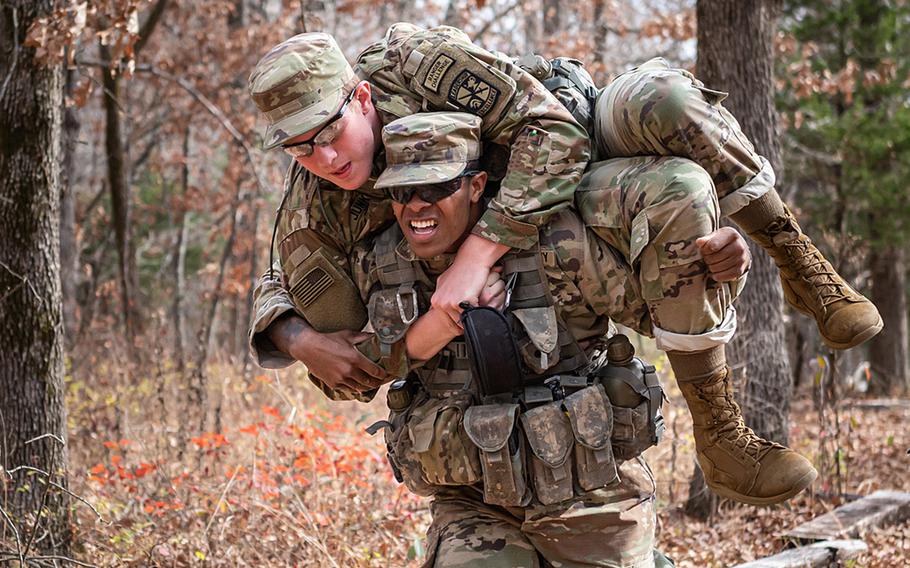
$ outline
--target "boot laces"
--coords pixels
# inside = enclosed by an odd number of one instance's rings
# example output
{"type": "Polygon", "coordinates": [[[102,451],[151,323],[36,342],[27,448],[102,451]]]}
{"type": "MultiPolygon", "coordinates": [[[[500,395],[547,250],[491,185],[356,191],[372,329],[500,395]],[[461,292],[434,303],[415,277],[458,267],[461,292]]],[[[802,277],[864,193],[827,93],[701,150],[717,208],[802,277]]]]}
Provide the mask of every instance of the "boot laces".
{"type": "Polygon", "coordinates": [[[818,249],[803,234],[796,239],[782,244],[787,256],[791,260],[798,278],[808,284],[808,289],[818,304],[824,307],[848,297],[849,293],[845,284],[828,261],[824,258],[818,249]]]}
{"type": "Polygon", "coordinates": [[[725,389],[721,381],[706,388],[699,394],[699,398],[708,405],[711,411],[712,417],[719,440],[723,440],[731,444],[735,447],[742,448],[743,452],[757,460],[774,448],[776,444],[757,436],[752,429],[746,426],[743,420],[740,408],[733,398],[732,394],[725,389]],[[710,388],[719,386],[720,388],[710,388]]]}

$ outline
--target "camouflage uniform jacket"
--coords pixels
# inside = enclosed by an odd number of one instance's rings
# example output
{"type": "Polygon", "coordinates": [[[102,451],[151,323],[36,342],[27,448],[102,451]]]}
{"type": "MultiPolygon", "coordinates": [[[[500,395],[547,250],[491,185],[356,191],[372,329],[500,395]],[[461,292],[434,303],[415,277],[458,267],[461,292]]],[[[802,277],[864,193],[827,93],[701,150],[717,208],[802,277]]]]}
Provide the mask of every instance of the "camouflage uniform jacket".
{"type": "MultiPolygon", "coordinates": [[[[620,254],[593,233],[572,209],[557,212],[540,231],[539,242],[532,251],[506,253],[501,262],[506,280],[515,271],[519,282],[509,307],[516,326],[515,335],[526,370],[531,377],[572,372],[586,365],[587,353],[613,332],[612,321],[640,330],[649,330],[649,315],[631,267],[620,261],[620,254]],[[614,255],[612,260],[604,261],[604,254],[614,255]],[[532,280],[521,286],[522,278],[532,280]]],[[[400,284],[383,282],[383,264],[388,265],[388,251],[392,251],[400,269],[414,268],[414,283],[419,314],[426,312],[437,278],[452,262],[454,255],[445,255],[425,260],[416,257],[396,224],[381,234],[354,247],[350,261],[356,285],[370,309],[371,324],[376,335],[357,347],[395,376],[405,376],[409,370],[422,366],[437,369],[447,354],[464,351],[453,344],[429,361],[412,361],[407,357],[403,338],[408,326],[399,316],[395,300],[400,284]],[[379,336],[395,339],[384,354],[379,336]]],[[[330,398],[369,400],[375,393],[332,392],[314,380],[330,398]]],[[[410,312],[410,300],[406,300],[406,311],[410,312]]]]}
{"type": "MultiPolygon", "coordinates": [[[[472,232],[485,238],[520,250],[536,247],[539,226],[545,224],[553,213],[571,205],[574,191],[589,160],[590,144],[586,133],[556,99],[539,82],[504,55],[491,53],[472,44],[464,33],[449,26],[423,30],[410,24],[395,24],[381,41],[365,49],[357,59],[354,72],[372,84],[374,103],[383,124],[413,113],[429,110],[462,110],[482,116],[485,165],[495,179],[501,177],[499,191],[472,232]]],[[[275,349],[260,333],[282,314],[296,306],[287,289],[287,265],[299,263],[300,257],[321,249],[343,272],[347,272],[347,256],[356,242],[386,226],[392,219],[388,200],[372,186],[375,176],[359,191],[344,191],[292,164],[288,172],[276,239],[280,264],[264,275],[255,288],[250,342],[260,365],[271,368],[287,366],[295,362],[275,349]]],[[[373,171],[377,176],[384,166],[381,150],[373,171]]]]}

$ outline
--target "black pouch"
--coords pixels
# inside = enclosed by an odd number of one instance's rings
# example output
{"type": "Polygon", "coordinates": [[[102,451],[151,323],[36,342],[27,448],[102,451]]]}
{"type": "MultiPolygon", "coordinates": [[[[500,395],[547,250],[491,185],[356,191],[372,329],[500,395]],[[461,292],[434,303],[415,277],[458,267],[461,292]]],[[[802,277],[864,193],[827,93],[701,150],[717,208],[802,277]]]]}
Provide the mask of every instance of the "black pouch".
{"type": "Polygon", "coordinates": [[[523,384],[521,367],[518,352],[511,331],[511,327],[504,314],[495,309],[487,307],[473,308],[466,305],[461,318],[473,374],[478,380],[483,397],[494,397],[501,394],[517,393],[523,384]]]}
{"type": "Polygon", "coordinates": [[[614,419],[611,405],[602,385],[596,383],[566,397],[564,403],[576,442],[575,455],[578,486],[587,491],[603,487],[617,481],[618,474],[611,441],[614,419]]]}
{"type": "Polygon", "coordinates": [[[530,495],[525,478],[523,455],[521,449],[520,430],[515,427],[519,408],[518,404],[508,404],[489,404],[469,407],[465,413],[464,426],[468,436],[480,450],[480,457],[483,473],[484,499],[486,503],[505,506],[524,506],[530,501],[530,495]]]}
{"type": "Polygon", "coordinates": [[[531,452],[532,477],[537,498],[544,506],[572,498],[574,493],[573,488],[572,465],[569,459],[573,446],[572,428],[566,415],[562,408],[562,401],[557,400],[528,410],[520,417],[531,452]]]}

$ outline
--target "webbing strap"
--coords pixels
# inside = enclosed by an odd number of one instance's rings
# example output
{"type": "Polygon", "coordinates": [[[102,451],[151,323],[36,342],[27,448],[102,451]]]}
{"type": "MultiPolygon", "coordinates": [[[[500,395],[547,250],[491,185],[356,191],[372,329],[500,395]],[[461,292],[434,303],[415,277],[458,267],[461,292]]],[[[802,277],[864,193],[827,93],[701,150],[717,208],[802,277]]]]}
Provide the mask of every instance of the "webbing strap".
{"type": "Polygon", "coordinates": [[[539,254],[536,252],[532,255],[525,254],[521,255],[509,255],[503,264],[505,274],[509,274],[517,272],[537,272],[540,265],[539,254]]]}
{"type": "Polygon", "coordinates": [[[519,284],[513,291],[512,299],[516,300],[524,300],[545,297],[548,288],[543,283],[539,282],[538,283],[529,285],[523,285],[519,284]]]}

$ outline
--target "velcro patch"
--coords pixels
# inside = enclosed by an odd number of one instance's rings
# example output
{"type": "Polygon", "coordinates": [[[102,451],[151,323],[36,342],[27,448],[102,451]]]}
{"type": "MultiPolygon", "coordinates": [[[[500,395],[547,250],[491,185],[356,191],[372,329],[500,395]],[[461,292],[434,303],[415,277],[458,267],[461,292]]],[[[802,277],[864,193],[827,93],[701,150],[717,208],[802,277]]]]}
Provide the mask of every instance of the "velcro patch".
{"type": "Polygon", "coordinates": [[[439,92],[439,85],[442,78],[455,61],[454,59],[444,54],[439,54],[430,67],[424,79],[423,85],[434,92],[439,92]]]}
{"type": "Polygon", "coordinates": [[[369,202],[367,198],[362,195],[358,195],[355,199],[351,206],[350,210],[352,215],[354,219],[358,219],[361,216],[366,212],[369,206],[369,202]]]}
{"type": "Polygon", "coordinates": [[[447,98],[450,103],[466,111],[483,117],[491,110],[499,99],[500,93],[498,89],[469,70],[463,70],[452,83],[449,89],[447,98]]]}
{"type": "Polygon", "coordinates": [[[300,281],[290,290],[295,299],[297,300],[302,308],[306,308],[318,299],[324,292],[330,288],[333,283],[333,279],[325,270],[320,267],[315,267],[302,277],[300,281]]]}

